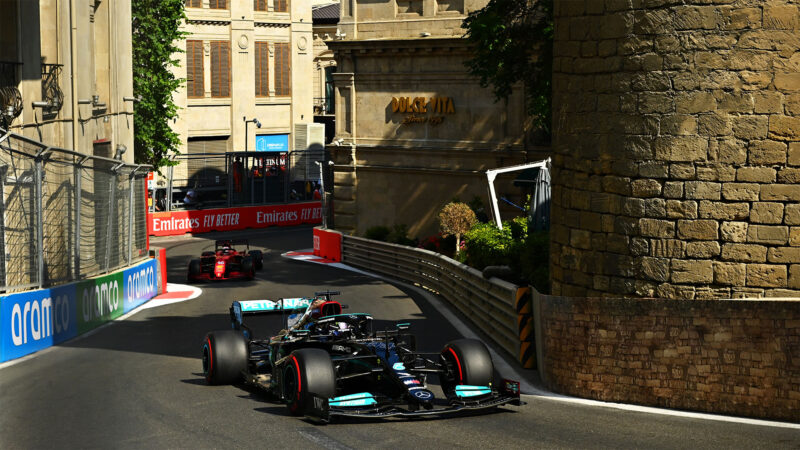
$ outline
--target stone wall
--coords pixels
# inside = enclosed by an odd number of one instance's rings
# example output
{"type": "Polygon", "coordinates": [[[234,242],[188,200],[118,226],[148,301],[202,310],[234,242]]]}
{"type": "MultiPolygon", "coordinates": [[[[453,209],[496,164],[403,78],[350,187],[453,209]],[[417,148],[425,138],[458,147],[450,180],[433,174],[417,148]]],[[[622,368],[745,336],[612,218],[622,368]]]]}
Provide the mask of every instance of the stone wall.
{"type": "Polygon", "coordinates": [[[546,383],[555,392],[600,400],[800,422],[800,301],[752,300],[716,300],[700,301],[554,297],[535,294],[542,351],[539,368],[546,383]]]}
{"type": "Polygon", "coordinates": [[[555,0],[554,139],[551,270],[554,294],[582,296],[623,296],[691,299],[757,297],[800,296],[800,85],[800,2],[793,0],[555,0]]]}

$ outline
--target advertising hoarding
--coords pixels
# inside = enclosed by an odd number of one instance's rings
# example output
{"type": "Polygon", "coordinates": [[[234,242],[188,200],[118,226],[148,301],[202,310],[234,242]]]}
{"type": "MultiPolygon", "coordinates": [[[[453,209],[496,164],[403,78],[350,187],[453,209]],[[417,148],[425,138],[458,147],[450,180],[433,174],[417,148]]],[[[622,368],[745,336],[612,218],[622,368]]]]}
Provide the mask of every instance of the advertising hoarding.
{"type": "Polygon", "coordinates": [[[272,135],[256,135],[256,151],[265,152],[289,152],[289,134],[274,134],[272,135]]]}
{"type": "Polygon", "coordinates": [[[77,318],[75,313],[76,297],[76,286],[75,283],[54,288],[14,294],[0,298],[0,361],[11,360],[38,351],[71,338],[77,335],[77,318]]]}
{"type": "Polygon", "coordinates": [[[185,233],[202,233],[212,231],[229,231],[250,228],[265,228],[271,226],[290,226],[304,224],[320,224],[322,220],[321,202],[303,203],[201,210],[177,211],[155,213],[148,216],[150,235],[161,236],[181,235],[185,233]]]}

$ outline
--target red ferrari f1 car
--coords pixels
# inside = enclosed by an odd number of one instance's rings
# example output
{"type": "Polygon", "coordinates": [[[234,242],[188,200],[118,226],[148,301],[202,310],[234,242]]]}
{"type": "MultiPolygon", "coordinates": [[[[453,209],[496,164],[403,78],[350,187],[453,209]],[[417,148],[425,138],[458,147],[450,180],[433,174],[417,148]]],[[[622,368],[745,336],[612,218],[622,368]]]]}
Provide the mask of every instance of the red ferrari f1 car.
{"type": "Polygon", "coordinates": [[[248,240],[216,240],[215,245],[215,250],[203,252],[200,259],[192,259],[188,266],[188,282],[202,281],[237,279],[254,279],[255,271],[261,269],[263,265],[263,254],[261,250],[250,250],[248,240]]]}

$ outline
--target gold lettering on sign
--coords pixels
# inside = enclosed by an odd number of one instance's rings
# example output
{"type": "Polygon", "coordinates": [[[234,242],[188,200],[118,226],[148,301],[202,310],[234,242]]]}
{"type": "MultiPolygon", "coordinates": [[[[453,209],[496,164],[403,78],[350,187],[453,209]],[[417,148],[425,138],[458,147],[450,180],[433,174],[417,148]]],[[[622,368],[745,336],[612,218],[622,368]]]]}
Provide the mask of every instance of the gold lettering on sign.
{"type": "Polygon", "coordinates": [[[397,113],[408,114],[403,120],[401,124],[428,123],[434,126],[441,124],[444,119],[443,114],[455,114],[454,102],[452,97],[433,97],[429,98],[423,97],[392,97],[391,102],[392,113],[397,113]],[[439,115],[428,117],[417,114],[426,114],[429,112],[439,115]]]}

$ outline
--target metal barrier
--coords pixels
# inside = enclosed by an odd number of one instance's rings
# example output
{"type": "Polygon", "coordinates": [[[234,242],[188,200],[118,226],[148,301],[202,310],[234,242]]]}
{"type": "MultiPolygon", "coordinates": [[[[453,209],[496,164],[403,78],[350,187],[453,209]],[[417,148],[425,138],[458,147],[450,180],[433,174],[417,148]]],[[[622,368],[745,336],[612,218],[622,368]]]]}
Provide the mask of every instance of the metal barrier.
{"type": "Polygon", "coordinates": [[[131,265],[147,257],[146,201],[145,178],[150,166],[124,164],[119,160],[86,155],[74,151],[48,146],[23,136],[9,133],[0,136],[0,268],[0,293],[45,287],[94,276],[131,265]]]}
{"type": "Polygon", "coordinates": [[[496,278],[485,279],[480,271],[460,263],[435,252],[351,236],[343,235],[342,246],[342,261],[346,264],[415,284],[439,294],[459,310],[502,348],[515,357],[520,354],[520,341],[518,327],[517,296],[520,287],[496,278]]]}

